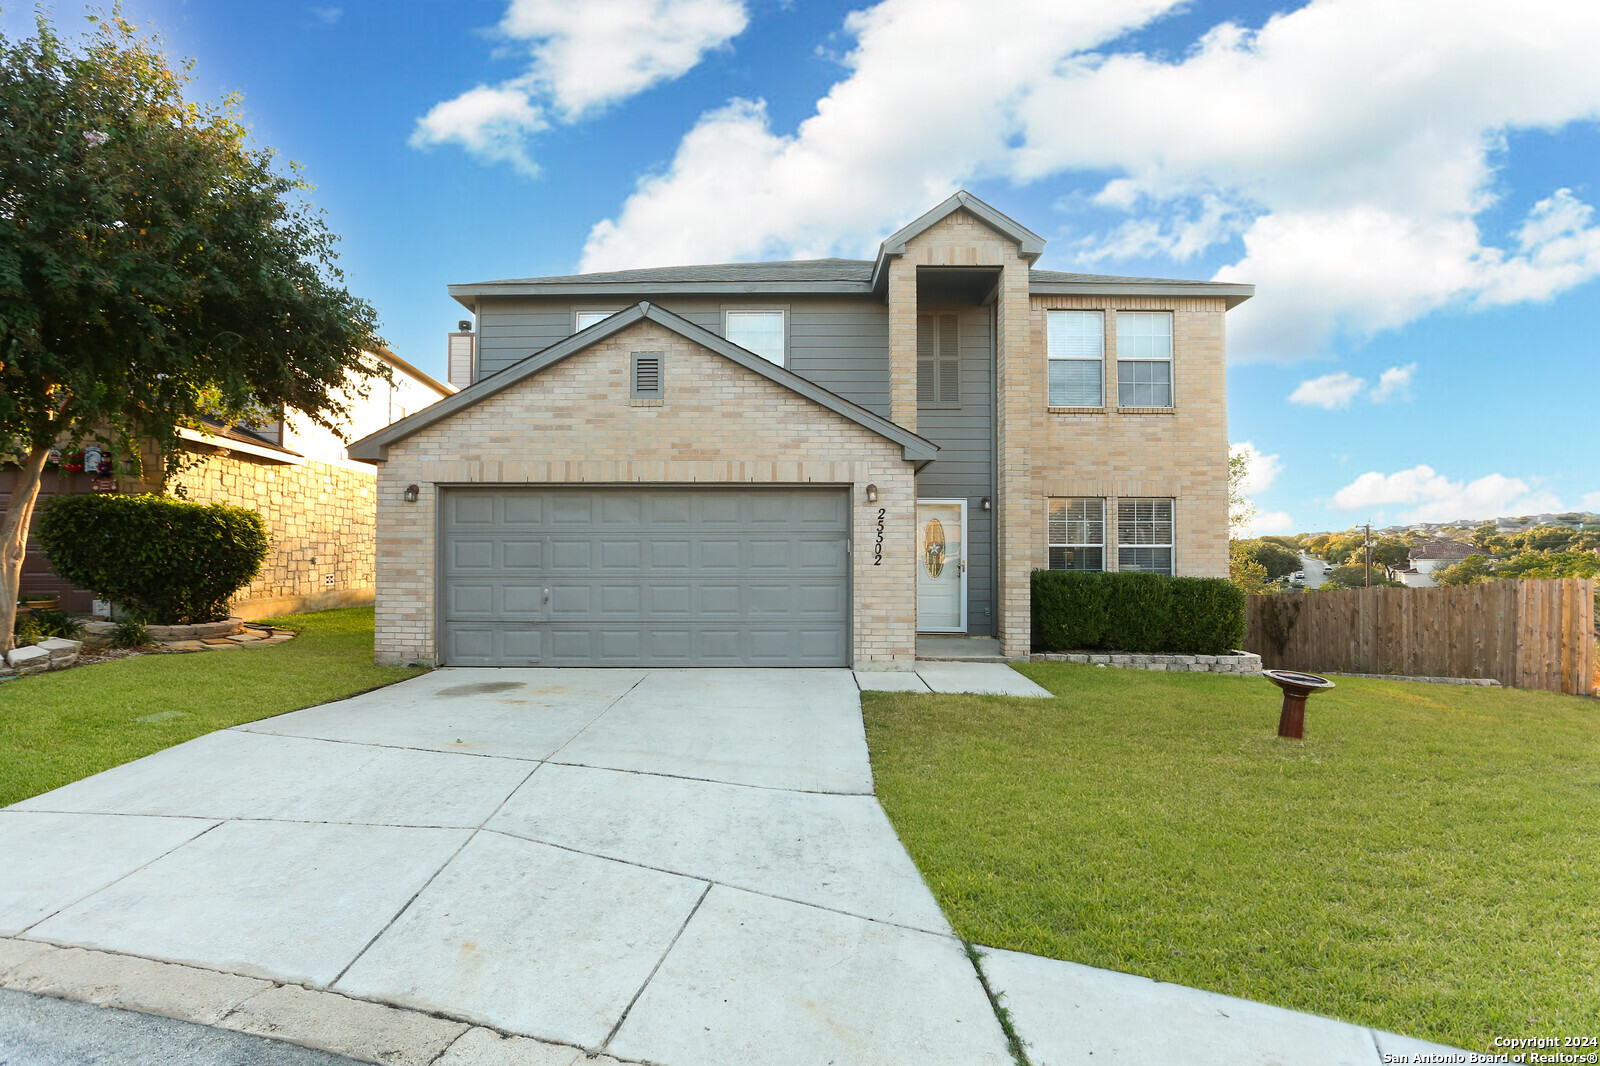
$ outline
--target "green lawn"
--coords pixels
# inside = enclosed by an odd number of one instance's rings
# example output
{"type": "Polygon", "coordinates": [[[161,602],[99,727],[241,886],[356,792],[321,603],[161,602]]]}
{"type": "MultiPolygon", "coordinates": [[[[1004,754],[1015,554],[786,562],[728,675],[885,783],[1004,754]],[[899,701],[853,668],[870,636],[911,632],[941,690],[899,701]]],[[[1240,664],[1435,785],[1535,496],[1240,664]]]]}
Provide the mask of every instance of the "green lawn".
{"type": "Polygon", "coordinates": [[[296,639],[278,646],[203,653],[147,655],[7,681],[0,685],[0,807],[212,731],[344,697],[415,676],[423,670],[373,665],[373,609],[351,608],[290,616],[273,622],[300,632],[296,639]],[[162,720],[140,721],[154,715],[162,720]]]}
{"type": "Polygon", "coordinates": [[[1059,695],[1057,700],[875,693],[863,697],[878,796],[959,935],[973,942],[1061,958],[1304,1010],[1485,1051],[1495,1036],[1596,1033],[1600,994],[1600,701],[1529,691],[1339,679],[1337,690],[1311,699],[1304,743],[1276,738],[1279,692],[1263,679],[1039,664],[1022,671],[1059,695]]]}

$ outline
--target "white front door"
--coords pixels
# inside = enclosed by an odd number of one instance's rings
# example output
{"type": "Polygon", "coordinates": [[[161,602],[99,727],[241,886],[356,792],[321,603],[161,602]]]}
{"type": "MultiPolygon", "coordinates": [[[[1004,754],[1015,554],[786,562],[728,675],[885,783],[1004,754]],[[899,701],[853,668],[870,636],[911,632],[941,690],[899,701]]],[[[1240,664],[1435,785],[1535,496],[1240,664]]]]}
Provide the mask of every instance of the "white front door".
{"type": "Polygon", "coordinates": [[[919,500],[917,510],[917,580],[918,630],[924,632],[964,632],[966,628],[966,504],[964,500],[919,500]]]}

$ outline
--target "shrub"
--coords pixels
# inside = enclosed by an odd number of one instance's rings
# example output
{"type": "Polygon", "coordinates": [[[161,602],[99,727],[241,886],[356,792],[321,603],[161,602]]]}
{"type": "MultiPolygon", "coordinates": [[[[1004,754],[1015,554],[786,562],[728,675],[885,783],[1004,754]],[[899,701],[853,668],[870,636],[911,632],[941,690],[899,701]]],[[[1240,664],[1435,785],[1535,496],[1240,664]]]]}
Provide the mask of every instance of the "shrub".
{"type": "Polygon", "coordinates": [[[112,631],[109,642],[112,647],[125,648],[139,648],[151,643],[146,625],[136,617],[119,622],[112,631]]]}
{"type": "Polygon", "coordinates": [[[1140,653],[1223,654],[1239,647],[1245,637],[1246,597],[1226,579],[1174,577],[1134,572],[1105,573],[1038,570],[1032,574],[1034,645],[1041,649],[1096,649],[1140,653]]]}
{"type": "Polygon", "coordinates": [[[220,503],[205,505],[153,495],[97,495],[57,496],[42,514],[38,537],[55,571],[63,577],[112,601],[129,613],[158,624],[184,624],[225,618],[229,599],[258,573],[270,547],[270,539],[259,513],[220,503]]]}
{"type": "Polygon", "coordinates": [[[19,643],[23,643],[24,634],[29,638],[24,643],[35,643],[39,640],[55,637],[75,640],[80,638],[84,629],[84,623],[65,610],[41,608],[33,608],[26,616],[19,612],[14,628],[19,643]]]}

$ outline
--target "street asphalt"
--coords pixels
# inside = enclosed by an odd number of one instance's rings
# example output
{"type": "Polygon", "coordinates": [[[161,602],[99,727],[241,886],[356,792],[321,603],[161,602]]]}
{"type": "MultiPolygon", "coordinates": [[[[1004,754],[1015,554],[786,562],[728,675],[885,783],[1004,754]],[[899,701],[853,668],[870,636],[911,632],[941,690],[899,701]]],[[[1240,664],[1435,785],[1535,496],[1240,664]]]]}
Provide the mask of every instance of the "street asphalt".
{"type": "Polygon", "coordinates": [[[358,1060],[251,1035],[124,1010],[0,989],[0,1066],[294,1066],[346,1066],[358,1060]]]}

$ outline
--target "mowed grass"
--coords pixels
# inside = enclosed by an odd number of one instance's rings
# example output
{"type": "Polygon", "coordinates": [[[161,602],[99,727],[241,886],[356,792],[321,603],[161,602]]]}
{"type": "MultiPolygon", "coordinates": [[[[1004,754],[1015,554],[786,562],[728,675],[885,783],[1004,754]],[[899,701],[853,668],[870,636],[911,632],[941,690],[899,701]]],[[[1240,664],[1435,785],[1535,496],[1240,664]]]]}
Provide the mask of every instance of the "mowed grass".
{"type": "Polygon", "coordinates": [[[877,791],[891,819],[959,935],[972,941],[1185,984],[1484,1051],[1496,1036],[1597,1033],[1600,997],[1600,701],[1529,691],[1346,679],[1310,701],[1304,743],[1276,738],[1280,692],[1263,679],[1039,664],[1022,671],[1058,695],[1056,700],[876,693],[862,696],[877,791]]]}
{"type": "Polygon", "coordinates": [[[372,608],[350,608],[277,618],[273,623],[299,632],[295,639],[278,646],[202,653],[147,655],[11,680],[0,685],[0,806],[4,806],[210,732],[365,691],[418,675],[421,669],[374,666],[372,608]]]}

